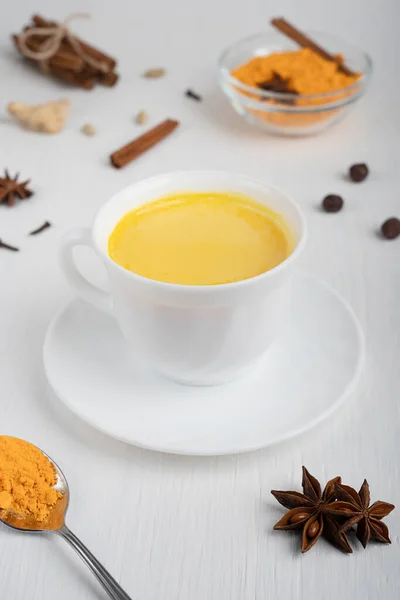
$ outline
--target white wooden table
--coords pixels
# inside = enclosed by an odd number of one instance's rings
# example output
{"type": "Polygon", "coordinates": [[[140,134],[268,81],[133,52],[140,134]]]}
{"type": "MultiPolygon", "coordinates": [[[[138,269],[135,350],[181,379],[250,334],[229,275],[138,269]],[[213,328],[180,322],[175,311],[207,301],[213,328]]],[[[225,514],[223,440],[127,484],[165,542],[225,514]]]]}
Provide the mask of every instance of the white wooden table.
{"type": "MultiPolygon", "coordinates": [[[[36,196],[10,210],[0,205],[0,238],[22,247],[19,254],[0,252],[0,433],[23,437],[41,446],[63,466],[73,491],[68,522],[136,600],[293,600],[318,599],[392,600],[399,597],[399,553],[400,509],[387,518],[393,546],[372,545],[365,553],[360,545],[352,556],[344,556],[322,541],[308,554],[300,556],[298,537],[271,531],[283,511],[270,495],[270,489],[299,488],[303,463],[322,481],[339,474],[357,488],[365,476],[370,482],[373,497],[400,504],[399,382],[396,373],[400,365],[400,242],[379,241],[374,231],[385,218],[400,213],[399,113],[398,104],[399,9],[397,0],[366,3],[362,0],[247,1],[231,0],[193,2],[182,0],[140,2],[79,0],[57,2],[18,0],[4,6],[0,21],[1,75],[0,165],[31,179],[36,196]],[[204,459],[169,456],[142,451],[113,441],[91,430],[63,410],[45,380],[40,353],[47,324],[71,294],[57,264],[56,253],[62,234],[72,226],[89,224],[98,207],[113,193],[133,181],[167,170],[210,167],[241,171],[281,186],[297,198],[309,219],[310,241],[302,266],[327,280],[351,302],[367,334],[367,362],[361,383],[343,408],[320,427],[288,443],[249,455],[204,459]],[[371,91],[349,119],[319,137],[295,140],[267,137],[248,127],[231,111],[216,85],[216,59],[226,45],[265,26],[271,16],[283,15],[303,27],[326,30],[353,41],[371,53],[376,65],[371,91]],[[7,38],[27,21],[34,10],[59,19],[74,11],[88,10],[95,18],[77,24],[76,30],[120,59],[121,83],[114,89],[97,88],[90,93],[61,87],[20,65],[7,38]],[[178,134],[121,172],[109,167],[107,155],[139,133],[132,116],[141,108],[150,112],[152,125],[170,115],[183,123],[178,134]],[[9,122],[4,108],[9,101],[40,102],[65,96],[73,101],[73,110],[65,132],[55,137],[29,134],[9,122]],[[352,185],[341,177],[350,163],[366,160],[372,176],[364,184],[352,185]],[[325,215],[316,208],[323,196],[331,191],[345,196],[345,210],[337,215],[325,215]],[[158,81],[145,81],[138,76],[145,68],[166,65],[169,77],[158,81]],[[54,227],[34,239],[26,234],[49,218],[54,227]],[[96,124],[98,136],[86,139],[79,131],[84,122],[96,124]],[[183,92],[189,86],[205,96],[202,104],[186,99],[183,92]]],[[[105,597],[94,580],[66,546],[57,540],[13,533],[0,528],[0,598],[15,600],[86,600],[105,597]]]]}

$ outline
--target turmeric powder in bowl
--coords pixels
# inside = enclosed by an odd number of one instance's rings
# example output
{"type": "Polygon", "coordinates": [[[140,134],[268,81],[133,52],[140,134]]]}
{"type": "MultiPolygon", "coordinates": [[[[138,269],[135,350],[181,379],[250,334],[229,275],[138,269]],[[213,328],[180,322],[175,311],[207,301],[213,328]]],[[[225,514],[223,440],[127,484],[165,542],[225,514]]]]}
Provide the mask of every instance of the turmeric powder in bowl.
{"type": "Polygon", "coordinates": [[[0,436],[0,517],[6,512],[11,512],[17,517],[32,517],[34,521],[41,523],[46,522],[55,506],[62,497],[61,493],[55,489],[57,482],[56,472],[54,466],[40,450],[28,442],[17,438],[6,436],[0,436]]]}
{"type": "MultiPolygon", "coordinates": [[[[343,90],[353,84],[361,77],[361,72],[350,76],[341,71],[337,63],[324,59],[309,48],[304,48],[297,51],[279,52],[264,56],[254,57],[231,72],[232,76],[247,86],[263,89],[265,83],[272,80],[277,75],[281,79],[287,81],[292,93],[299,95],[316,95],[343,90]]],[[[310,99],[310,103],[321,103],[314,100],[310,99]]],[[[342,57],[338,56],[339,62],[343,61],[342,57]]]]}
{"type": "Polygon", "coordinates": [[[371,71],[371,62],[368,56],[350,45],[327,34],[312,34],[312,38],[337,59],[328,60],[308,47],[299,49],[295,43],[279,34],[263,33],[241,41],[226,50],[220,61],[220,81],[223,89],[235,110],[250,122],[275,133],[294,135],[303,135],[317,132],[341,118],[365,92],[371,71]],[[343,63],[350,69],[341,69],[343,63]]]}

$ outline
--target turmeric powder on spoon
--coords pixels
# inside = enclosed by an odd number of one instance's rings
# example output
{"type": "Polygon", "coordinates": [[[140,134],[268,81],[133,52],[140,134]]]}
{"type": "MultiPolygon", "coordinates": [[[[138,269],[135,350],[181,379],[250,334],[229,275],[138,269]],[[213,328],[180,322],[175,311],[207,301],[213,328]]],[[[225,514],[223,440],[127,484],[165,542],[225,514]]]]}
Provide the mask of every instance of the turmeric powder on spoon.
{"type": "Polygon", "coordinates": [[[0,436],[0,514],[5,511],[9,511],[21,517],[27,517],[32,516],[36,522],[45,522],[48,518],[54,507],[63,495],[55,489],[57,482],[56,472],[54,466],[40,450],[28,442],[17,438],[6,436],[0,436]]]}

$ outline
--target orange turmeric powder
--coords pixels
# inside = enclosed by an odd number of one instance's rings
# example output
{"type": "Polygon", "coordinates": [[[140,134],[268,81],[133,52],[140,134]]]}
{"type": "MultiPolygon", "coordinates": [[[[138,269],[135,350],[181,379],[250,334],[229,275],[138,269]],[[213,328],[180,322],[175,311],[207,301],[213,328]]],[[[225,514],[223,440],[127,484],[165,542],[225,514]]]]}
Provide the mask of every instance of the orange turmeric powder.
{"type": "MultiPolygon", "coordinates": [[[[349,88],[362,76],[361,72],[350,75],[343,73],[337,63],[324,58],[308,48],[303,48],[296,51],[279,52],[263,56],[257,56],[232,71],[231,75],[243,84],[253,88],[262,89],[262,85],[272,80],[277,76],[282,80],[287,81],[288,89],[297,95],[291,104],[295,106],[310,107],[325,105],[355,93],[357,89],[349,88]],[[311,98],[307,96],[326,94],[326,96],[311,98]]],[[[308,126],[329,119],[342,108],[335,108],[319,112],[306,112],[298,113],[287,110],[281,100],[272,98],[264,101],[281,107],[283,109],[271,112],[254,109],[248,110],[259,119],[274,126],[293,128],[308,126]]],[[[259,101],[260,94],[241,91],[246,95],[259,101]]],[[[342,62],[342,57],[338,55],[338,63],[342,62]]]]}
{"type": "Polygon", "coordinates": [[[360,78],[361,74],[347,75],[340,70],[338,64],[323,58],[308,48],[303,48],[297,51],[281,52],[252,58],[245,64],[239,67],[230,74],[242,83],[251,87],[256,87],[272,78],[275,72],[283,79],[288,79],[290,88],[300,95],[307,95],[322,94],[341,90],[351,85],[360,78]]]}
{"type": "Polygon", "coordinates": [[[52,510],[62,496],[54,487],[57,483],[56,472],[53,465],[39,449],[24,440],[7,436],[0,436],[0,516],[7,510],[21,517],[31,517],[38,522],[46,522],[52,510]]]}

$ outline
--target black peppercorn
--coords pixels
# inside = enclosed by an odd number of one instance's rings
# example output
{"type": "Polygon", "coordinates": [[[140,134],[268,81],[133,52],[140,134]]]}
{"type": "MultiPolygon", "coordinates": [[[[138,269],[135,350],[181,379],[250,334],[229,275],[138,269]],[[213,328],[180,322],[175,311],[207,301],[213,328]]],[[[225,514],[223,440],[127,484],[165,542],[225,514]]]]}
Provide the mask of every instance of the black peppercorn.
{"type": "Polygon", "coordinates": [[[382,235],[387,239],[391,240],[397,238],[400,234],[400,219],[393,217],[387,220],[382,224],[381,229],[382,235]]]}
{"type": "Polygon", "coordinates": [[[342,209],[344,202],[340,195],[330,194],[324,198],[322,202],[322,206],[323,210],[327,212],[334,213],[339,211],[342,209]]]}
{"type": "Polygon", "coordinates": [[[369,170],[367,165],[363,163],[359,163],[361,164],[356,164],[352,165],[349,169],[349,173],[350,179],[354,182],[361,182],[366,179],[369,173],[369,170]]]}

